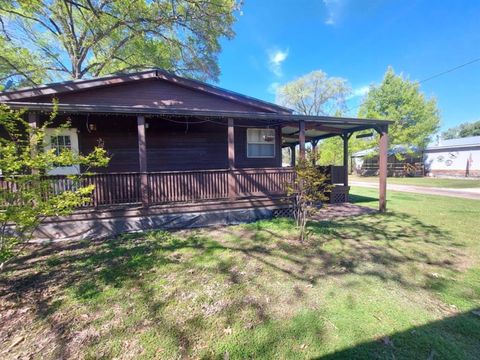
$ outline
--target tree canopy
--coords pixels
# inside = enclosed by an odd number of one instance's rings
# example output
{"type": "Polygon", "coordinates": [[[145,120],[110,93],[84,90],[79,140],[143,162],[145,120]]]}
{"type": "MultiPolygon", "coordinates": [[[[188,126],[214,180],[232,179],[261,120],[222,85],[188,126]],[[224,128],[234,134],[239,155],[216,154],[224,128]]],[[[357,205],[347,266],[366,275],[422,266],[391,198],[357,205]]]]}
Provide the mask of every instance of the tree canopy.
{"type": "MultiPolygon", "coordinates": [[[[280,104],[291,108],[297,113],[305,115],[335,115],[340,116],[346,108],[346,100],[351,92],[351,88],[346,79],[335,77],[330,77],[324,72],[320,70],[316,70],[286,84],[278,88],[276,102],[280,104]]],[[[322,163],[327,163],[332,164],[342,160],[342,156],[339,150],[341,147],[341,139],[337,137],[324,140],[319,144],[319,156],[315,158],[322,163]]]]}
{"type": "Polygon", "coordinates": [[[478,121],[469,123],[467,122],[454,127],[448,129],[442,133],[442,138],[446,140],[450,139],[467,137],[474,136],[480,136],[480,121],[478,121]]]}
{"type": "Polygon", "coordinates": [[[359,110],[359,117],[378,119],[385,119],[395,121],[389,127],[390,142],[392,145],[399,144],[413,145],[422,148],[428,144],[432,135],[439,129],[440,116],[435,99],[427,99],[421,91],[418,82],[413,82],[400,75],[395,74],[394,70],[389,67],[386,72],[382,81],[378,86],[372,85],[359,110]]]}
{"type": "Polygon", "coordinates": [[[342,78],[330,77],[323,71],[317,70],[303,76],[278,88],[276,102],[284,106],[291,108],[300,114],[309,115],[331,115],[341,112],[345,109],[345,102],[347,97],[350,93],[351,89],[346,80],[342,78]]]}
{"type": "Polygon", "coordinates": [[[233,38],[232,26],[235,20],[235,12],[241,5],[235,0],[30,0],[0,0],[0,44],[2,48],[0,55],[0,82],[12,86],[37,84],[41,81],[84,78],[116,72],[155,67],[160,67],[187,76],[207,80],[217,80],[219,73],[217,58],[220,49],[220,37],[233,38]]]}

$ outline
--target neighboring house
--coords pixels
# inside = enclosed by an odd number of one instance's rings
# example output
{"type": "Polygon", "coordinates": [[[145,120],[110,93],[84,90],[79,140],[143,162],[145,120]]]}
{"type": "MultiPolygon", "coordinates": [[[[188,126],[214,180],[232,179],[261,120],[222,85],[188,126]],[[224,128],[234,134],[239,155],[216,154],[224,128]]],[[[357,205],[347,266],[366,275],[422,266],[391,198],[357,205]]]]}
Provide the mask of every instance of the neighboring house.
{"type": "MultiPolygon", "coordinates": [[[[68,147],[80,152],[89,152],[100,141],[111,156],[109,167],[102,169],[93,169],[96,174],[87,177],[88,182],[96,185],[90,206],[65,219],[52,219],[43,228],[40,236],[44,238],[75,238],[101,235],[124,231],[166,226],[173,227],[197,226],[214,223],[233,223],[268,216],[285,208],[284,195],[285,183],[292,180],[294,172],[292,167],[282,167],[282,147],[293,149],[298,145],[301,158],[305,153],[305,143],[340,135],[344,140],[344,152],[348,153],[348,138],[356,131],[374,129],[381,134],[380,144],[386,155],[388,121],[318,116],[296,115],[289,109],[197,81],[176,76],[161,70],[153,70],[52,84],[0,93],[0,101],[15,109],[25,109],[29,121],[33,127],[47,119],[53,108],[52,101],[55,97],[59,102],[56,126],[69,120],[71,129],[51,128],[50,146],[56,148],[68,147]]],[[[345,167],[332,169],[332,182],[342,186],[336,186],[333,201],[346,201],[348,194],[348,176],[345,167]]],[[[78,173],[84,169],[72,167],[53,169],[52,174],[64,175],[78,173]]],[[[380,208],[385,209],[385,187],[381,186],[380,208]]],[[[69,185],[59,176],[56,189],[69,185]]]]}
{"type": "Polygon", "coordinates": [[[442,176],[465,177],[480,177],[480,136],[462,138],[446,140],[441,140],[436,144],[432,144],[427,147],[424,152],[425,158],[425,167],[426,171],[429,176],[442,176]]]}
{"type": "MultiPolygon", "coordinates": [[[[421,151],[416,147],[412,146],[398,145],[393,145],[388,151],[388,161],[387,168],[388,176],[398,177],[411,176],[424,176],[424,165],[421,151]]],[[[352,172],[362,176],[376,176],[379,172],[379,162],[378,149],[372,148],[357,152],[351,155],[351,166],[352,172]]]]}

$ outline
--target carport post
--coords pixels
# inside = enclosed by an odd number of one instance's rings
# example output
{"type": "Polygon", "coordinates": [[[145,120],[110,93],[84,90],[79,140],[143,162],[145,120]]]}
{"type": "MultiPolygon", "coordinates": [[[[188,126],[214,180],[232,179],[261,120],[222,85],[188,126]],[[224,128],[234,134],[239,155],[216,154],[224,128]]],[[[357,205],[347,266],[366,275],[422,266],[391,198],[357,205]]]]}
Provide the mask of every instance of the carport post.
{"type": "Polygon", "coordinates": [[[347,133],[343,133],[345,134],[342,134],[343,144],[343,164],[344,170],[344,186],[348,186],[348,161],[349,157],[348,152],[348,146],[349,136],[347,133]]]}
{"type": "Polygon", "coordinates": [[[379,154],[379,212],[386,212],[386,202],[387,180],[387,169],[388,147],[388,126],[385,126],[378,129],[380,135],[379,154]]]}

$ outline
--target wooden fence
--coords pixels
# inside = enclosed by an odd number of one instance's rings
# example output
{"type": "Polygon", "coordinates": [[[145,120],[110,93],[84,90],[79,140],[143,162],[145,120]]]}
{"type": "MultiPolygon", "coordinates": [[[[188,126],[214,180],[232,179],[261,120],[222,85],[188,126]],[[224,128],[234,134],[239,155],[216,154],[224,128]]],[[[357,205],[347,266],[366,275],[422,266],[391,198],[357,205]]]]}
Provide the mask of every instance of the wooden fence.
{"type": "MultiPolygon", "coordinates": [[[[387,175],[390,177],[403,177],[407,176],[416,177],[421,177],[425,175],[424,163],[404,163],[398,162],[396,163],[387,163],[387,175]]],[[[357,170],[358,173],[363,176],[377,176],[379,171],[379,167],[378,163],[368,163],[362,165],[361,169],[357,170]]]]}
{"type": "MultiPolygon", "coordinates": [[[[230,169],[209,170],[155,172],[147,173],[147,197],[149,205],[196,201],[246,198],[254,196],[273,196],[285,194],[286,190],[286,185],[294,180],[295,173],[293,168],[256,168],[254,169],[230,169]]],[[[102,174],[84,175],[76,181],[64,176],[47,176],[43,185],[46,196],[93,184],[95,188],[90,202],[86,203],[85,207],[97,207],[101,206],[138,204],[142,202],[141,183],[141,173],[110,173],[102,174]]],[[[332,178],[332,182],[341,180],[344,176],[343,167],[329,167],[324,169],[332,178]]],[[[10,183],[0,178],[0,187],[8,191],[15,191],[10,183]]]]}

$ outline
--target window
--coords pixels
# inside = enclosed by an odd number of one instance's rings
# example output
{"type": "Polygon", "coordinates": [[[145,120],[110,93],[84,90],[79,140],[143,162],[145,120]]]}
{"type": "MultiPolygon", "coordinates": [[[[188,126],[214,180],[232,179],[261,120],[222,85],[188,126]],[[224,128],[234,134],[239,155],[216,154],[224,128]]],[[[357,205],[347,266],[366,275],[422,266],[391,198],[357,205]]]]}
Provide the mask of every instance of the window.
{"type": "Polygon", "coordinates": [[[51,148],[56,150],[55,151],[56,155],[60,155],[64,149],[71,149],[71,139],[70,135],[60,135],[58,136],[51,136],[51,148]]]}
{"type": "MultiPolygon", "coordinates": [[[[76,128],[48,128],[45,130],[46,134],[45,139],[46,143],[45,145],[45,149],[54,149],[56,155],[60,155],[64,151],[68,149],[72,150],[74,153],[78,154],[79,152],[78,134],[76,128]]],[[[48,171],[48,175],[65,175],[80,174],[80,166],[76,165],[70,166],[58,166],[48,171]]]]}
{"type": "Polygon", "coordinates": [[[275,129],[258,129],[248,128],[247,131],[247,157],[252,158],[271,158],[275,157],[275,129]]]}

